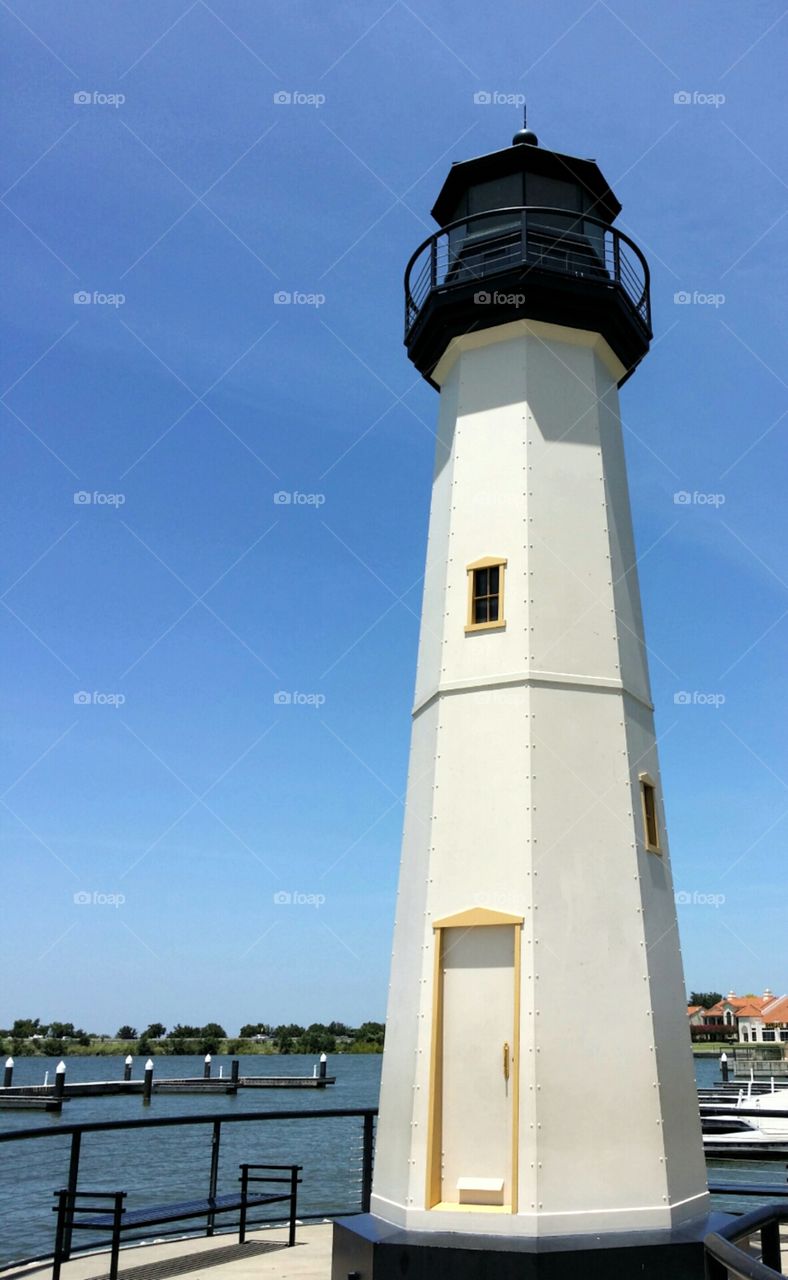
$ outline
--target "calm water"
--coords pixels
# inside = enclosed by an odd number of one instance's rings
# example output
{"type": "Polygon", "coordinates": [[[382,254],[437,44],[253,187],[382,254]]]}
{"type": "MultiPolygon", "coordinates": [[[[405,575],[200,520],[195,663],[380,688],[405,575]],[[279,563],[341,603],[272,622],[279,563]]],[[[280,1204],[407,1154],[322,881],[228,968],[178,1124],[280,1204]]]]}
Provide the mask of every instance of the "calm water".
{"type": "MultiPolygon", "coordinates": [[[[54,1127],[58,1124],[160,1116],[286,1110],[304,1111],[305,1120],[227,1125],[222,1130],[219,1193],[237,1190],[239,1162],[299,1163],[304,1166],[298,1204],[303,1213],[358,1209],[360,1201],[361,1118],[309,1121],[310,1109],[377,1107],[382,1058],[378,1055],[340,1055],[329,1058],[328,1069],[337,1082],[323,1090],[241,1089],[236,1096],[155,1095],[147,1107],[140,1096],[70,1099],[59,1116],[38,1112],[0,1112],[0,1128],[4,1131],[54,1127]]],[[[80,1186],[85,1189],[129,1191],[127,1206],[162,1203],[208,1193],[211,1125],[157,1130],[84,1135],[80,1163],[80,1186]]],[[[54,1137],[26,1142],[0,1144],[0,1262],[51,1252],[54,1230],[52,1191],[66,1184],[70,1137],[54,1137]]],[[[312,1075],[315,1056],[240,1056],[240,1075],[312,1075]]],[[[123,1078],[123,1060],[89,1056],[66,1059],[69,1081],[123,1078]]],[[[48,1069],[51,1084],[57,1059],[18,1058],[14,1073],[14,1084],[41,1084],[48,1069]]],[[[203,1057],[154,1058],[156,1077],[202,1076],[203,1057]]],[[[230,1057],[214,1056],[211,1074],[230,1076],[230,1057]]],[[[134,1079],[141,1077],[144,1059],[137,1058],[133,1070],[134,1079]]],[[[83,1245],[88,1233],[80,1233],[83,1245]]]]}
{"type": "MultiPolygon", "coordinates": [[[[377,1106],[382,1058],[376,1055],[330,1057],[328,1067],[338,1082],[324,1090],[241,1090],[236,1097],[175,1095],[155,1097],[147,1108],[140,1097],[77,1098],[66,1102],[60,1117],[45,1113],[1,1112],[0,1130],[48,1129],[62,1123],[139,1118],[145,1116],[227,1114],[242,1111],[303,1110],[304,1120],[228,1125],[223,1128],[219,1180],[219,1192],[235,1191],[240,1161],[303,1163],[304,1169],[299,1204],[304,1213],[356,1210],[360,1202],[361,1119],[308,1120],[310,1110],[333,1107],[350,1108],[377,1106]]],[[[127,1189],[127,1206],[168,1202],[207,1191],[210,1165],[210,1125],[157,1130],[147,1135],[142,1131],[84,1135],[80,1168],[80,1187],[99,1190],[127,1189]]],[[[66,1182],[70,1138],[55,1137],[27,1142],[0,1144],[0,1266],[18,1258],[50,1252],[54,1231],[51,1192],[66,1182]]],[[[241,1075],[312,1075],[315,1057],[241,1056],[241,1075]]],[[[122,1059],[82,1057],[67,1059],[69,1081],[122,1078],[122,1059]]],[[[714,1162],[714,1175],[728,1182],[762,1180],[776,1182],[785,1175],[780,1164],[758,1170],[751,1165],[714,1162]]],[[[42,1084],[46,1070],[53,1074],[57,1059],[19,1058],[15,1069],[14,1084],[42,1084]]],[[[202,1075],[202,1057],[155,1058],[157,1077],[202,1075]]],[[[718,1060],[695,1059],[697,1084],[710,1086],[720,1078],[718,1060]]],[[[213,1058],[213,1075],[230,1075],[230,1058],[213,1058]]],[[[143,1059],[135,1059],[134,1078],[141,1076],[143,1059]]],[[[737,1206],[729,1200],[726,1207],[753,1208],[752,1200],[737,1206]]]]}

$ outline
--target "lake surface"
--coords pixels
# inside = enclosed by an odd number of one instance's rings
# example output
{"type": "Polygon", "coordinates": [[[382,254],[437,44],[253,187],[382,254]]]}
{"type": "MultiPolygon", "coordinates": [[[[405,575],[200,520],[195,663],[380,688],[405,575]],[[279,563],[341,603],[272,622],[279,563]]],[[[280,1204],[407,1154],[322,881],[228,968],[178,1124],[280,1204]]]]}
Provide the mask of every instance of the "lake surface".
{"type": "MultiPolygon", "coordinates": [[[[5,1132],[34,1128],[45,1130],[61,1124],[176,1115],[193,1116],[258,1111],[299,1110],[304,1120],[229,1124],[222,1129],[219,1192],[236,1191],[239,1162],[300,1163],[304,1168],[298,1215],[357,1211],[360,1205],[362,1135],[361,1118],[309,1119],[310,1111],[328,1108],[377,1107],[382,1059],[379,1055],[337,1055],[329,1058],[328,1071],[337,1083],[322,1090],[241,1089],[236,1096],[155,1095],[147,1107],[140,1096],[70,1099],[59,1116],[36,1112],[0,1112],[0,1129],[5,1132]]],[[[83,1137],[79,1185],[84,1189],[129,1191],[127,1206],[162,1203],[208,1193],[211,1126],[207,1125],[88,1134],[83,1137]]],[[[66,1183],[71,1138],[55,1137],[0,1144],[0,1267],[15,1259],[51,1253],[54,1232],[53,1191],[66,1183]]],[[[312,1075],[315,1056],[241,1055],[240,1075],[312,1075]]],[[[124,1070],[122,1058],[86,1057],[67,1058],[67,1081],[121,1079],[124,1070]]],[[[726,1181],[778,1181],[785,1176],[780,1165],[755,1169],[752,1164],[714,1163],[714,1174],[726,1181]]],[[[155,1057],[155,1079],[203,1075],[203,1057],[155,1057]]],[[[18,1058],[13,1084],[41,1084],[48,1069],[51,1083],[58,1059],[18,1058]]],[[[717,1058],[695,1059],[697,1083],[710,1086],[720,1078],[717,1058]]],[[[229,1077],[231,1057],[214,1056],[211,1074],[229,1077]]],[[[144,1058],[135,1058],[133,1078],[141,1078],[144,1058]]],[[[753,1201],[742,1202],[741,1208],[754,1208],[753,1201]]],[[[87,1244],[86,1232],[77,1238],[87,1244]]]]}
{"type": "MultiPolygon", "coordinates": [[[[70,1099],[59,1116],[40,1112],[0,1112],[0,1128],[4,1132],[64,1124],[176,1115],[230,1115],[237,1112],[299,1110],[305,1120],[228,1124],[222,1128],[219,1193],[236,1191],[239,1162],[302,1163],[304,1183],[299,1190],[299,1213],[355,1212],[360,1206],[362,1127],[361,1118],[309,1120],[309,1112],[319,1109],[377,1107],[382,1057],[378,1055],[338,1055],[328,1058],[328,1074],[336,1076],[336,1084],[322,1089],[241,1089],[236,1096],[154,1095],[149,1106],[138,1096],[70,1099]]],[[[162,1203],[208,1193],[211,1152],[211,1124],[158,1129],[86,1134],[83,1138],[80,1165],[80,1188],[129,1191],[127,1206],[162,1203]]],[[[71,1138],[55,1136],[24,1142],[0,1143],[0,1267],[15,1259],[50,1253],[54,1236],[53,1191],[66,1184],[71,1138]]],[[[240,1075],[312,1075],[316,1056],[240,1055],[240,1075]]],[[[67,1081],[121,1079],[123,1074],[123,1059],[87,1056],[67,1058],[67,1081]]],[[[203,1075],[203,1057],[154,1057],[155,1079],[203,1075]]],[[[58,1059],[17,1058],[13,1084],[42,1084],[47,1070],[51,1084],[58,1059]]],[[[229,1077],[232,1058],[215,1055],[211,1075],[229,1077]]],[[[141,1079],[145,1058],[136,1058],[132,1077],[141,1079]]],[[[87,1232],[77,1238],[87,1244],[87,1232]]]]}

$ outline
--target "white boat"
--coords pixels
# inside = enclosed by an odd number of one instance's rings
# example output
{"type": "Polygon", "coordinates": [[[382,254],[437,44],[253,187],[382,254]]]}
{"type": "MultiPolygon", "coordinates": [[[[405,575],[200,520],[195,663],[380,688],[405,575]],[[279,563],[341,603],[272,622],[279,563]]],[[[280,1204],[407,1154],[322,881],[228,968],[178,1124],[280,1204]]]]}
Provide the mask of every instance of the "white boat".
{"type": "Polygon", "coordinates": [[[704,1147],[745,1146],[788,1144],[788,1088],[776,1090],[772,1077],[770,1093],[752,1095],[753,1080],[752,1075],[747,1090],[741,1089],[732,1111],[702,1112],[702,1122],[704,1147]],[[766,1115],[762,1116],[736,1115],[741,1110],[752,1111],[782,1111],[780,1116],[766,1115]]]}

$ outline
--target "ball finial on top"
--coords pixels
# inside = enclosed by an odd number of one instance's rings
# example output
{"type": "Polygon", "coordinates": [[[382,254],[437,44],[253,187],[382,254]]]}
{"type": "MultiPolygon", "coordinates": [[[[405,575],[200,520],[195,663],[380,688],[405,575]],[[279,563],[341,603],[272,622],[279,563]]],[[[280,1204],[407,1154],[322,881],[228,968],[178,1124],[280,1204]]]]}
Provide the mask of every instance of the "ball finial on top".
{"type": "Polygon", "coordinates": [[[527,145],[538,146],[538,137],[533,131],[527,128],[527,106],[524,102],[523,107],[523,123],[522,128],[515,133],[512,139],[512,145],[527,145]]]}
{"type": "Polygon", "coordinates": [[[529,145],[538,146],[538,137],[532,130],[525,128],[520,128],[514,135],[512,139],[512,145],[529,145]]]}

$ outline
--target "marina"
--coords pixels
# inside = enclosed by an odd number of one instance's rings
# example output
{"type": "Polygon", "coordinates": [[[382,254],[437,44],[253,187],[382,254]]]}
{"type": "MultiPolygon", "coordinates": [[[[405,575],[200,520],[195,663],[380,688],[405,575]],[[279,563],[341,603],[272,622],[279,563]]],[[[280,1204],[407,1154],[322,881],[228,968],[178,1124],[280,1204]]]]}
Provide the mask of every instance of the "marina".
{"type": "Polygon", "coordinates": [[[206,1056],[202,1075],[154,1077],[154,1064],[151,1058],[146,1062],[143,1078],[135,1080],[131,1077],[132,1064],[129,1058],[125,1060],[122,1078],[72,1081],[66,1079],[67,1072],[66,1063],[60,1060],[54,1070],[54,1083],[48,1083],[49,1069],[45,1073],[45,1082],[41,1084],[12,1084],[14,1064],[9,1058],[5,1070],[5,1083],[0,1088],[0,1110],[40,1109],[59,1113],[65,1100],[76,1098],[140,1096],[149,1103],[155,1094],[200,1094],[233,1096],[243,1089],[323,1089],[336,1083],[336,1077],[327,1074],[327,1059],[324,1053],[309,1075],[281,1074],[240,1074],[240,1061],[236,1058],[229,1060],[229,1074],[224,1075],[224,1065],[220,1066],[218,1075],[211,1075],[211,1055],[206,1056]]]}
{"type": "MultiPolygon", "coordinates": [[[[3,1116],[0,1135],[0,1269],[14,1270],[21,1259],[51,1255],[54,1240],[53,1191],[62,1186],[126,1189],[130,1208],[194,1197],[197,1193],[228,1195],[237,1188],[238,1164],[245,1160],[302,1164],[298,1222],[307,1224],[363,1211],[371,1190],[372,1150],[381,1061],[377,1055],[340,1058],[334,1096],[339,1105],[326,1109],[315,1093],[301,1094],[295,1107],[284,1095],[264,1093],[265,1106],[249,1112],[236,1096],[174,1095],[165,1115],[139,1116],[139,1098],[85,1096],[67,1122],[48,1118],[32,1129],[24,1116],[3,1116]]],[[[788,1150],[738,1150],[706,1150],[714,1206],[745,1213],[755,1203],[781,1203],[788,1169],[788,1150]]],[[[723,1092],[717,1059],[695,1059],[696,1074],[701,1108],[723,1092]]],[[[64,1264],[63,1279],[94,1276],[88,1258],[64,1264]]],[[[223,1249],[234,1250],[233,1227],[216,1220],[216,1238],[223,1249]]],[[[123,1246],[121,1274],[131,1273],[140,1254],[123,1246]]],[[[155,1245],[152,1260],[177,1255],[177,1245],[155,1245]]],[[[309,1225],[298,1230],[299,1247],[319,1237],[309,1225]]],[[[253,1252],[219,1255],[241,1267],[253,1252]]],[[[197,1236],[189,1247],[199,1252],[212,1246],[197,1236]]],[[[164,1060],[176,1080],[182,1060],[164,1060]]],[[[307,1255],[303,1247],[288,1259],[288,1267],[307,1255]]],[[[80,1062],[82,1073],[92,1073],[96,1060],[80,1062]]],[[[190,1232],[189,1222],[174,1227],[177,1236],[190,1232]]],[[[27,1060],[26,1067],[40,1073],[41,1061],[27,1060]]],[[[273,1059],[272,1070],[280,1072],[285,1059],[273,1059]]],[[[290,1069],[303,1070],[307,1063],[294,1062],[290,1069]]]]}

